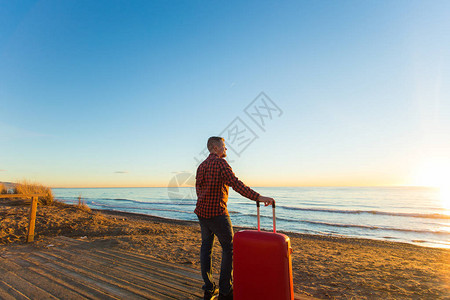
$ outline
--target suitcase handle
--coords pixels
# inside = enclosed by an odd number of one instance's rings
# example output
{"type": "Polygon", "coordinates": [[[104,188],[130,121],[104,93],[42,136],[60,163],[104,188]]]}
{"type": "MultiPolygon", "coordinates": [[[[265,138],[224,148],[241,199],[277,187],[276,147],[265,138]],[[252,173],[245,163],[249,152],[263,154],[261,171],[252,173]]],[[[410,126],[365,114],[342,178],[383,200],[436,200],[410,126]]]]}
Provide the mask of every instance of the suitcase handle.
{"type": "MultiPolygon", "coordinates": [[[[256,201],[257,209],[257,217],[258,227],[258,231],[262,231],[260,229],[260,202],[258,201],[256,201]]],[[[275,208],[275,204],[273,201],[272,205],[273,217],[273,232],[276,233],[276,225],[275,208]]]]}

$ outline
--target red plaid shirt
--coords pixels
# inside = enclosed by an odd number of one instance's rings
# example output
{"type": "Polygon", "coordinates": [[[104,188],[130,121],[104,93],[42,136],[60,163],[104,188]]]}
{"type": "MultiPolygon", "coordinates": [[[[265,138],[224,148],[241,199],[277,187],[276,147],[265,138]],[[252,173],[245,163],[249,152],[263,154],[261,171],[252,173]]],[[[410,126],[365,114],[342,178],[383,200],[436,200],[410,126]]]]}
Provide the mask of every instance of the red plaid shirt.
{"type": "Polygon", "coordinates": [[[210,154],[207,159],[200,164],[197,170],[196,181],[196,190],[198,198],[195,210],[194,212],[201,218],[210,218],[221,215],[228,214],[227,206],[228,196],[228,189],[230,185],[238,193],[245,197],[256,201],[260,195],[247,186],[235,176],[230,166],[225,159],[220,158],[215,154],[210,154]]]}

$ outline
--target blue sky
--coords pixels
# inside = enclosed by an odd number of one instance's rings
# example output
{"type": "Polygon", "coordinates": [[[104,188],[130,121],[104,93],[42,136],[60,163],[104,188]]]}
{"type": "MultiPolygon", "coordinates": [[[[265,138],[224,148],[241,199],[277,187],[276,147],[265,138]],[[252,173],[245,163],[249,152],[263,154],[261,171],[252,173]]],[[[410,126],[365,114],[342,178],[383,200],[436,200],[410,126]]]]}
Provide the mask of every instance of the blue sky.
{"type": "Polygon", "coordinates": [[[238,177],[251,186],[268,185],[401,185],[433,183],[433,178],[417,180],[433,160],[437,175],[446,175],[450,154],[450,1],[248,1],[244,2],[188,1],[0,1],[0,181],[30,180],[53,186],[165,186],[178,171],[196,172],[195,156],[204,149],[208,136],[220,134],[237,116],[259,137],[238,156],[229,150],[229,159],[238,177]],[[263,132],[243,111],[262,91],[283,111],[281,115],[268,119],[263,132]]]}

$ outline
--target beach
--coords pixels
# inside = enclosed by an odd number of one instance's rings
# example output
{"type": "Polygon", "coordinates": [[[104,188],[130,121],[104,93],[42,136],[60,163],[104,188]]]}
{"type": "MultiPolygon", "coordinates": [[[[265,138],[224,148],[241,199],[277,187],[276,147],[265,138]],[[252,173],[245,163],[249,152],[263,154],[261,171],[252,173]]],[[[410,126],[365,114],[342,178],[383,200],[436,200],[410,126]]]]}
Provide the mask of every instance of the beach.
{"type": "MultiPolygon", "coordinates": [[[[444,299],[450,297],[450,250],[424,247],[403,243],[351,238],[345,238],[284,232],[290,237],[293,250],[292,259],[295,292],[323,299],[333,298],[340,299],[349,299],[353,297],[360,299],[389,298],[398,298],[444,299]]],[[[200,228],[197,222],[172,220],[145,215],[103,210],[89,210],[70,205],[56,203],[50,206],[38,205],[34,248],[45,248],[54,237],[82,238],[91,241],[106,241],[110,247],[149,255],[161,261],[199,269],[200,228]]],[[[10,248],[24,243],[28,221],[29,207],[25,201],[0,200],[0,256],[8,252],[10,248]]],[[[221,250],[217,241],[214,250],[214,263],[215,273],[219,272],[221,250]]],[[[89,247],[95,247],[100,243],[89,243],[89,247]]],[[[235,232],[243,229],[235,227],[235,232]]]]}

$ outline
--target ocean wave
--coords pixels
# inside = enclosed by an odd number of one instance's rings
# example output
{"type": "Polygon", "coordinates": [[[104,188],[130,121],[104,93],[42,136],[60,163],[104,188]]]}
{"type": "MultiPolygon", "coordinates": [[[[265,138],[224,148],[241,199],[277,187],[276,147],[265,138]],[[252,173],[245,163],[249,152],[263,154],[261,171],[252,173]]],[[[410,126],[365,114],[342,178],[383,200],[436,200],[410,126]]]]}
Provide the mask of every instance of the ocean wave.
{"type": "MultiPolygon", "coordinates": [[[[148,202],[135,200],[131,199],[115,198],[83,198],[81,199],[87,203],[87,204],[92,203],[98,204],[100,202],[107,201],[111,201],[111,202],[115,201],[126,202],[143,205],[195,205],[197,201],[191,201],[180,199],[169,199],[164,202],[148,202]]],[[[78,198],[70,197],[58,197],[58,199],[76,202],[78,201],[78,198]]],[[[112,206],[116,206],[117,208],[117,205],[110,205],[112,206]]],[[[105,204],[101,203],[103,205],[107,205],[105,204]]]]}
{"type": "Polygon", "coordinates": [[[98,207],[103,207],[100,209],[110,210],[123,211],[128,210],[132,210],[137,211],[135,210],[142,211],[160,211],[169,212],[186,213],[191,214],[195,213],[193,211],[189,211],[172,209],[165,209],[140,207],[120,206],[114,206],[94,204],[94,205],[98,207]]]}
{"type": "MultiPolygon", "coordinates": [[[[380,226],[376,226],[357,224],[348,224],[325,222],[319,221],[297,220],[289,219],[280,217],[276,217],[277,222],[299,223],[317,225],[322,226],[344,228],[356,228],[370,230],[381,230],[403,232],[419,233],[432,234],[445,235],[450,237],[450,231],[444,231],[436,230],[438,231],[428,230],[419,230],[411,229],[399,228],[380,226]]],[[[261,216],[261,219],[268,219],[272,220],[272,216],[261,216]]],[[[243,214],[243,216],[253,217],[256,218],[256,215],[252,214],[243,214]]]]}
{"type": "Polygon", "coordinates": [[[131,199],[115,198],[86,198],[93,201],[96,200],[115,201],[128,202],[142,204],[167,205],[166,204],[174,205],[172,204],[181,205],[195,205],[196,201],[188,200],[180,198],[181,199],[168,199],[163,202],[159,201],[160,202],[148,201],[140,201],[131,199]]]}
{"type": "Polygon", "coordinates": [[[437,213],[422,214],[420,213],[410,213],[394,212],[390,212],[371,210],[346,210],[319,208],[304,208],[284,206],[278,206],[278,208],[289,210],[305,211],[318,212],[334,213],[349,214],[364,214],[381,215],[407,217],[421,218],[430,219],[450,219],[450,215],[437,213]]]}

